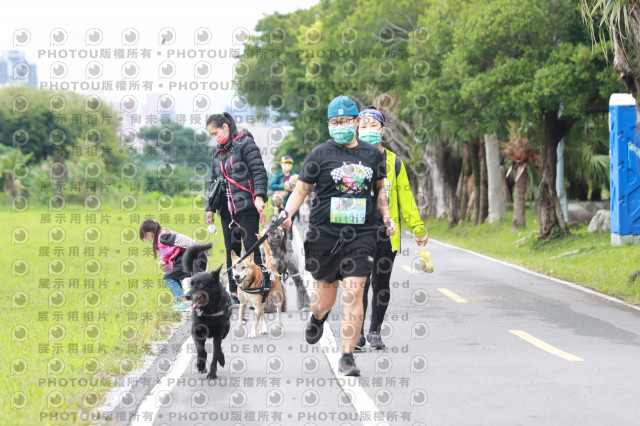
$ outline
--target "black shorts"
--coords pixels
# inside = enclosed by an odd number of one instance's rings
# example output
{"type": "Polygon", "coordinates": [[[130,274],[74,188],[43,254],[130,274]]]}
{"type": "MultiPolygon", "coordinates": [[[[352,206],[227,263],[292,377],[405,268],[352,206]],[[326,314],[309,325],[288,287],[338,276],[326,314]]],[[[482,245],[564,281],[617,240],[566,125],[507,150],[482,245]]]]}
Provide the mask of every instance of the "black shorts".
{"type": "Polygon", "coordinates": [[[311,273],[312,277],[316,280],[331,282],[349,277],[365,277],[370,275],[372,270],[376,248],[375,236],[358,237],[352,241],[340,243],[336,237],[317,236],[311,240],[307,238],[304,242],[305,264],[305,270],[311,273]]]}

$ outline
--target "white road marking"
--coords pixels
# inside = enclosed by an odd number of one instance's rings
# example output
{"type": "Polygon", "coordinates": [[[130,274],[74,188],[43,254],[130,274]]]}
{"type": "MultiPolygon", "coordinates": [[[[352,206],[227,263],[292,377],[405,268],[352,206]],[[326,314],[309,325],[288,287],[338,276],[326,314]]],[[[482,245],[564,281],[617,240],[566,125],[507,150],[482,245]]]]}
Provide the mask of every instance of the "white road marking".
{"type": "Polygon", "coordinates": [[[373,401],[360,385],[358,377],[347,377],[338,374],[338,363],[341,356],[341,352],[338,348],[331,326],[325,321],[323,335],[318,343],[321,345],[322,350],[328,361],[331,369],[339,384],[345,393],[352,395],[351,402],[357,413],[365,412],[369,415],[371,419],[379,419],[375,421],[366,421],[361,419],[362,424],[368,426],[377,426],[385,420],[384,413],[378,409],[373,401]]]}

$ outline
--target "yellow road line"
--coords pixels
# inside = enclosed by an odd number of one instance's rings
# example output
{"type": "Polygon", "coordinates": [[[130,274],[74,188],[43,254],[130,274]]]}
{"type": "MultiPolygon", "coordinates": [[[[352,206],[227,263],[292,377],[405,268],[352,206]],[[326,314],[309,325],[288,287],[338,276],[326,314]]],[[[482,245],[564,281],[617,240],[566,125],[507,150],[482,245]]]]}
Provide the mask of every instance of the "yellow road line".
{"type": "Polygon", "coordinates": [[[539,348],[552,354],[562,358],[568,361],[583,361],[583,359],[569,353],[563,351],[535,337],[524,331],[520,330],[509,330],[509,332],[517,336],[539,348]]]}
{"type": "Polygon", "coordinates": [[[439,291],[454,300],[455,302],[460,303],[467,303],[469,302],[465,299],[459,296],[453,292],[445,288],[438,288],[438,292],[439,291]]]}
{"type": "Polygon", "coordinates": [[[420,274],[422,272],[414,270],[411,266],[405,265],[400,265],[402,269],[403,269],[411,274],[416,275],[420,274]]]}

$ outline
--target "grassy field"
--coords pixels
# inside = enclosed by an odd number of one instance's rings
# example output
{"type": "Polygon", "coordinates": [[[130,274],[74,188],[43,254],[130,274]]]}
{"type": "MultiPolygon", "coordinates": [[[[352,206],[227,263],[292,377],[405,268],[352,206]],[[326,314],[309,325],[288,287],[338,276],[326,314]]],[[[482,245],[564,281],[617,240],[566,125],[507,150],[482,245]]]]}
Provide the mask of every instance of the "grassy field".
{"type": "Polygon", "coordinates": [[[597,234],[587,233],[587,224],[571,227],[572,236],[566,238],[543,242],[538,241],[535,233],[539,228],[537,219],[528,208],[526,229],[518,232],[511,233],[511,212],[507,212],[508,218],[506,222],[476,226],[466,223],[450,228],[446,221],[426,220],[430,237],[461,247],[469,249],[522,266],[537,272],[576,283],[619,298],[633,304],[640,305],[640,280],[629,282],[629,275],[640,268],[640,246],[611,246],[610,241],[610,234],[597,234]]]}
{"type": "Polygon", "coordinates": [[[146,201],[140,201],[133,211],[122,211],[119,205],[108,205],[93,213],[80,206],[68,205],[58,212],[32,207],[23,212],[12,212],[8,206],[0,209],[3,243],[0,247],[0,262],[9,278],[0,289],[0,337],[4,343],[0,350],[1,383],[0,424],[87,424],[75,417],[77,412],[89,412],[101,405],[114,377],[121,376],[140,366],[142,356],[150,353],[150,342],[164,338],[163,330],[180,319],[180,314],[171,310],[172,296],[162,279],[163,273],[153,259],[151,245],[138,239],[139,224],[144,218],[153,217],[162,225],[192,237],[201,242],[213,241],[210,264],[217,267],[224,260],[224,245],[218,217],[216,217],[217,235],[207,234],[201,207],[188,199],[175,199],[172,208],[163,207],[149,197],[146,201]],[[51,418],[49,413],[65,413],[67,417],[51,418]]]}

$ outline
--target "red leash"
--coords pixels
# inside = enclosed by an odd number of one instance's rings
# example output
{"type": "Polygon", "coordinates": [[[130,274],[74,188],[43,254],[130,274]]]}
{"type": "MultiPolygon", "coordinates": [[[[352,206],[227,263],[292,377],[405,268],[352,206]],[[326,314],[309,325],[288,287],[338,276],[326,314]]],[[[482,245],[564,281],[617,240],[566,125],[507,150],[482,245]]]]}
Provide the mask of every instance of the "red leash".
{"type": "MultiPolygon", "coordinates": [[[[252,200],[255,207],[255,194],[253,190],[253,186],[250,179],[248,180],[250,189],[248,189],[230,177],[227,172],[221,159],[220,161],[221,170],[225,179],[240,189],[250,193],[252,197],[252,200]]],[[[261,220],[263,224],[264,229],[267,229],[267,225],[261,210],[257,209],[261,220]]],[[[229,196],[233,204],[234,212],[238,212],[233,201],[232,195],[229,189],[229,196]]]]}

